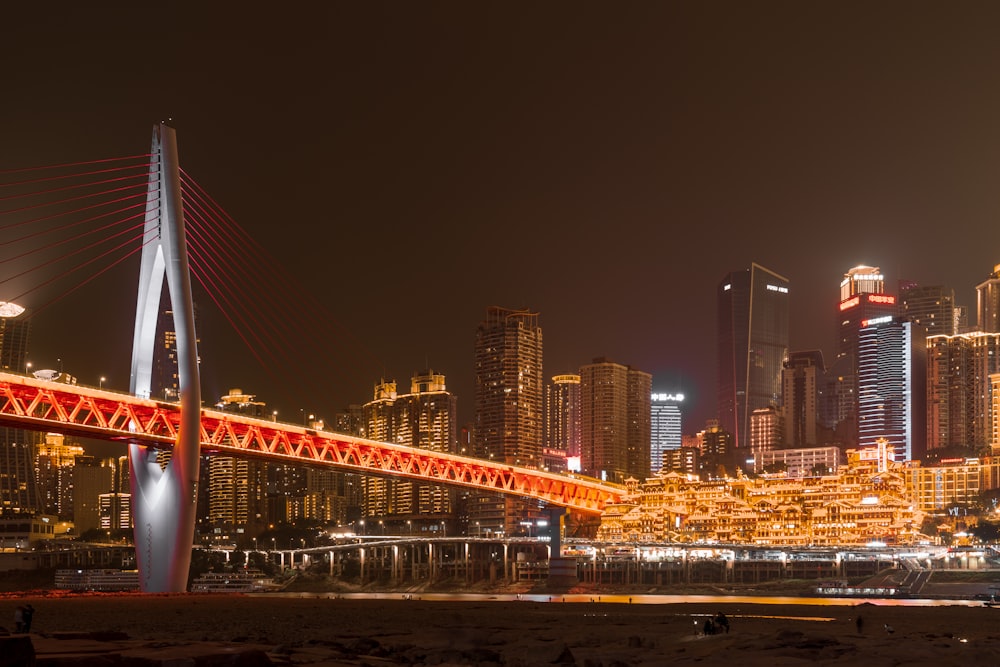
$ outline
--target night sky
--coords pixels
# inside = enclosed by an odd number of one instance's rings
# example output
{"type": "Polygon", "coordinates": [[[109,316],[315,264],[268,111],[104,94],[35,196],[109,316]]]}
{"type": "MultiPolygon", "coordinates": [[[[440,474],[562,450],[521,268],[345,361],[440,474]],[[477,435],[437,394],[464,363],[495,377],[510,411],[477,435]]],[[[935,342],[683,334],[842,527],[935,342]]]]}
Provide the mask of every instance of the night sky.
{"type": "MultiPolygon", "coordinates": [[[[975,286],[1000,262],[1000,4],[980,2],[312,3],[260,5],[197,3],[181,11],[164,2],[97,10],[96,3],[57,3],[40,11],[5,7],[0,32],[3,79],[0,109],[0,170],[146,153],[153,124],[169,117],[177,131],[181,164],[347,331],[322,352],[304,348],[287,377],[323,377],[326,396],[304,388],[276,391],[222,319],[203,309],[201,330],[205,401],[238,386],[290,416],[302,409],[330,419],[343,405],[370,400],[372,384],[384,373],[408,390],[410,374],[429,366],[446,375],[465,421],[472,419],[475,330],[489,305],[530,308],[542,314],[546,376],[574,371],[598,355],[653,373],[653,389],[688,394],[683,430],[694,433],[715,413],[715,289],[725,274],[756,262],[790,279],[792,349],[820,348],[832,361],[839,280],[855,264],[880,266],[894,292],[898,278],[953,287],[959,304],[974,307],[975,286]],[[375,360],[347,373],[343,360],[375,360]]],[[[32,353],[36,366],[62,364],[88,384],[105,374],[111,387],[127,389],[136,277],[120,270],[36,318],[32,353]]]]}

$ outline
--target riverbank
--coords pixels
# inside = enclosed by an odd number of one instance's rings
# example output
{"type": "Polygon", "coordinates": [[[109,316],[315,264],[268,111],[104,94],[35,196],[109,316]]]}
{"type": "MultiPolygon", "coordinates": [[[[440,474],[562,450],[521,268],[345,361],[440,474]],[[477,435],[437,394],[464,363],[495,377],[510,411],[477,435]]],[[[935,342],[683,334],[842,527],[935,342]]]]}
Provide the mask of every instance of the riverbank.
{"type": "Polygon", "coordinates": [[[106,650],[157,650],[166,654],[208,645],[264,654],[272,664],[360,665],[364,664],[623,665],[724,665],[739,661],[742,665],[849,664],[864,661],[867,667],[898,665],[940,665],[1000,664],[1000,610],[966,606],[904,607],[866,603],[845,605],[732,603],[716,601],[672,604],[629,604],[626,598],[578,603],[520,600],[434,601],[420,598],[352,599],[346,597],[211,595],[49,595],[0,599],[0,613],[11,619],[15,605],[31,603],[36,609],[31,639],[40,656],[66,654],[71,643],[95,652],[93,637],[103,637],[106,650]],[[730,619],[730,634],[702,634],[704,620],[721,612],[730,619]]]}

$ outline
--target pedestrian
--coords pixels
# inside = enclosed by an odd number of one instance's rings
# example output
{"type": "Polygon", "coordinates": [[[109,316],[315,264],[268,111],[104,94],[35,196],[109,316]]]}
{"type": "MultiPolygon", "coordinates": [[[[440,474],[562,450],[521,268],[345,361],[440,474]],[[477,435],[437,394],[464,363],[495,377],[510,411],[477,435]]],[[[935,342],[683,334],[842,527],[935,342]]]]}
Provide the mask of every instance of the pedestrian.
{"type": "Polygon", "coordinates": [[[715,625],[712,618],[710,617],[705,620],[703,627],[703,634],[707,636],[708,635],[714,635],[716,630],[715,625]]]}
{"type": "Polygon", "coordinates": [[[16,607],[14,614],[14,618],[15,634],[19,634],[23,632],[23,617],[24,607],[20,605],[16,607]]]}
{"type": "Polygon", "coordinates": [[[34,610],[33,605],[29,604],[24,607],[22,614],[23,628],[23,633],[30,633],[34,610]]]}
{"type": "Polygon", "coordinates": [[[715,619],[715,624],[722,632],[729,633],[730,628],[728,619],[725,614],[720,611],[717,615],[715,619]]]}
{"type": "Polygon", "coordinates": [[[862,617],[859,613],[855,620],[855,624],[857,629],[858,634],[863,634],[863,626],[864,622],[862,617]]]}

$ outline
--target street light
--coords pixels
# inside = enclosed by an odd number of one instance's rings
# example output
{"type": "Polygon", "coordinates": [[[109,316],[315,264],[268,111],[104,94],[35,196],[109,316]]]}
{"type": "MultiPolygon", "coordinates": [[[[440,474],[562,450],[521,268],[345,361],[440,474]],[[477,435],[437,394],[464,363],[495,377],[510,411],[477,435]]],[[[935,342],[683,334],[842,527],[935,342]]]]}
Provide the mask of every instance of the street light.
{"type": "Polygon", "coordinates": [[[101,376],[99,379],[99,388],[102,389],[103,389],[103,385],[106,380],[106,378],[105,376],[101,376]]]}
{"type": "Polygon", "coordinates": [[[412,522],[411,520],[407,520],[406,522],[408,529],[409,534],[412,536],[412,522]]]}
{"type": "Polygon", "coordinates": [[[361,535],[365,535],[365,522],[363,519],[359,520],[360,531],[361,535]]]}
{"type": "Polygon", "coordinates": [[[30,372],[31,367],[32,369],[32,364],[30,361],[26,361],[25,366],[25,371],[26,375],[31,373],[30,372]]]}
{"type": "Polygon", "coordinates": [[[277,420],[278,411],[276,410],[275,409],[272,413],[272,421],[276,422],[277,420]]]}

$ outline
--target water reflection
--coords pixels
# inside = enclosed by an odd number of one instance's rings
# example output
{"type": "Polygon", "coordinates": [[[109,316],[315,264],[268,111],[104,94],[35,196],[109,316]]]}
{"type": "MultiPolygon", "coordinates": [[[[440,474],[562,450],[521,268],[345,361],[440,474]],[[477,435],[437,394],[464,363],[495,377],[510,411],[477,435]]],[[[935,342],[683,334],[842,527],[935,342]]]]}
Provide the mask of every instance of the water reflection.
{"type": "MultiPolygon", "coordinates": [[[[333,599],[404,600],[408,594],[413,600],[463,602],[520,602],[590,604],[732,604],[789,605],[838,607],[855,606],[865,603],[881,606],[908,607],[962,606],[973,607],[983,606],[983,601],[962,599],[921,599],[842,597],[755,596],[691,595],[613,595],[567,594],[563,595],[523,594],[435,593],[404,594],[398,593],[255,593],[246,595],[257,597],[279,597],[333,599]]],[[[783,618],[776,616],[767,616],[767,618],[783,618]]]]}

